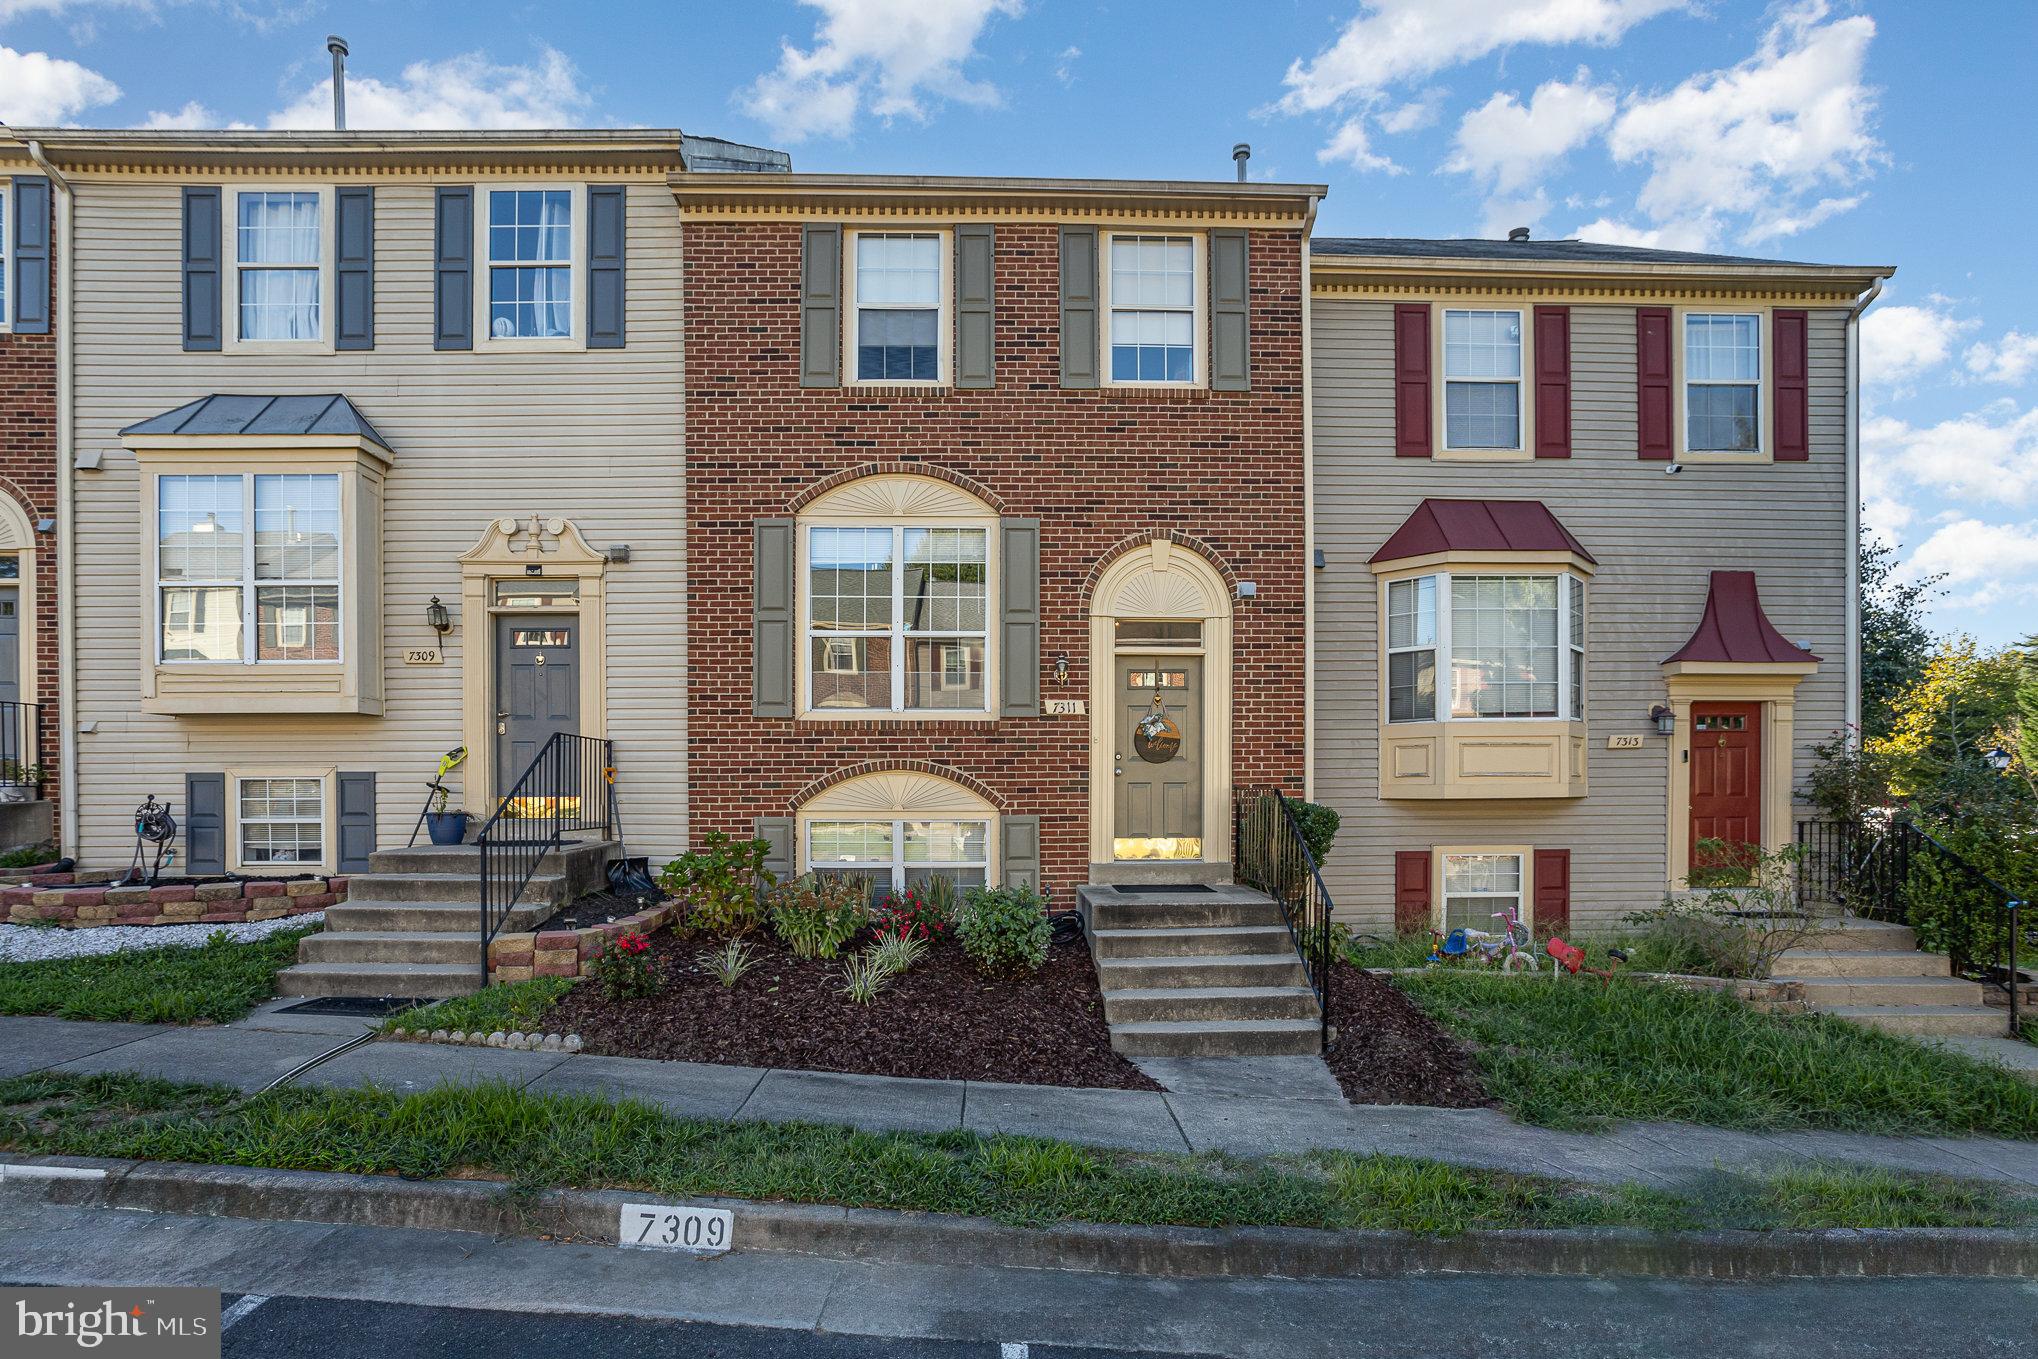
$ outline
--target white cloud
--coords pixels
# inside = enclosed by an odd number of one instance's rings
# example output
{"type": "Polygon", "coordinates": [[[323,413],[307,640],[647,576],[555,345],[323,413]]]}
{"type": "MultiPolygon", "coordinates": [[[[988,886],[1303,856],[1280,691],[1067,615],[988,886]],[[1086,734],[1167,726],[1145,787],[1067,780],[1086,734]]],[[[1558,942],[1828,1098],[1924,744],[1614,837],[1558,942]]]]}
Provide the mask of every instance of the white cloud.
{"type": "Polygon", "coordinates": [[[2012,330],[1997,341],[1980,341],[1970,346],[1965,355],[1967,370],[1980,380],[2015,385],[2020,384],[2038,370],[2038,335],[2012,330]]]}
{"type": "Polygon", "coordinates": [[[67,13],[96,8],[118,8],[150,13],[156,10],[155,0],[0,0],[0,23],[32,15],[60,17],[67,13]]]}
{"type": "Polygon", "coordinates": [[[1515,194],[1529,188],[1568,153],[1589,140],[1614,118],[1615,106],[1611,90],[1593,85],[1589,72],[1581,68],[1571,82],[1549,81],[1535,90],[1527,106],[1508,93],[1496,93],[1483,105],[1465,114],[1459,125],[1452,155],[1443,168],[1480,178],[1495,194],[1515,194]]]}
{"type": "Polygon", "coordinates": [[[1668,11],[1691,8],[1691,0],[1366,0],[1332,45],[1312,59],[1293,61],[1285,77],[1287,91],[1277,106],[1289,113],[1316,112],[1376,96],[1396,82],[1419,78],[1506,48],[1526,44],[1615,44],[1633,25],[1668,11]]]}
{"type": "Polygon", "coordinates": [[[1082,50],[1073,44],[1062,50],[1057,56],[1054,73],[1057,80],[1065,86],[1071,85],[1075,82],[1074,63],[1082,57],[1082,50]]]}
{"type": "Polygon", "coordinates": [[[1551,205],[1546,193],[1539,188],[1527,196],[1515,197],[1489,197],[1483,206],[1481,238],[1500,239],[1517,227],[1537,227],[1547,215],[1551,205]]]}
{"type": "Polygon", "coordinates": [[[1445,93],[1442,89],[1425,90],[1422,96],[1381,112],[1376,119],[1382,130],[1392,135],[1398,135],[1424,128],[1437,121],[1445,93]]]}
{"type": "Polygon", "coordinates": [[[744,111],[767,124],[778,139],[794,143],[816,134],[847,135],[863,111],[886,120],[902,116],[925,122],[931,101],[948,100],[981,107],[997,105],[1000,95],[993,84],[969,80],[962,71],[991,18],[1020,14],[1023,0],[946,0],[934,5],[921,0],[800,0],[823,13],[812,49],[803,50],[783,41],[778,66],[757,78],[737,99],[744,111]]]}
{"type": "Polygon", "coordinates": [[[1830,19],[1827,0],[1802,0],[1781,12],[1750,59],[1727,69],[1696,74],[1664,94],[1630,97],[1608,137],[1616,163],[1645,165],[1649,172],[1637,205],[1658,224],[1695,224],[1711,235],[1722,217],[1749,217],[1744,238],[1755,242],[1793,234],[1852,206],[1860,197],[1814,196],[1815,189],[1828,184],[1851,185],[1872,172],[1884,155],[1870,127],[1875,95],[1863,82],[1867,52],[1877,27],[1866,14],[1830,19]]]}
{"type": "Polygon", "coordinates": [[[1712,248],[1713,241],[1704,223],[1673,223],[1650,227],[1637,226],[1625,220],[1603,216],[1576,228],[1571,234],[1578,239],[1599,243],[1668,250],[1703,251],[1712,248]]]}
{"type": "Polygon", "coordinates": [[[1988,505],[2023,505],[2038,497],[2038,409],[2023,409],[2004,399],[1977,410],[1919,428],[1892,416],[1870,416],[1862,425],[1864,461],[1883,493],[1894,495],[1906,487],[1988,505]]]}
{"type": "MultiPolygon", "coordinates": [[[[561,53],[547,47],[532,65],[497,65],[479,51],[439,61],[419,61],[405,67],[397,81],[387,82],[350,71],[347,80],[347,119],[350,129],[506,129],[571,127],[581,122],[592,101],[574,64],[561,53]]],[[[331,81],[328,75],[267,120],[271,129],[330,129],[332,125],[331,81]]]]}
{"type": "Polygon", "coordinates": [[[1340,126],[1330,140],[1316,154],[1320,162],[1344,162],[1361,171],[1376,171],[1392,174],[1404,174],[1404,169],[1389,158],[1371,150],[1369,131],[1364,116],[1354,116],[1340,126]]]}
{"type": "Polygon", "coordinates": [[[1935,300],[1926,306],[1884,304],[1866,311],[1861,322],[1861,348],[1864,390],[1871,399],[1902,394],[1906,382],[1949,361],[1958,336],[1975,323],[1952,315],[1935,300]]]}
{"type": "Polygon", "coordinates": [[[151,130],[253,130],[252,125],[244,122],[226,120],[220,115],[200,102],[193,99],[174,112],[157,110],[151,111],[140,127],[151,130]]]}
{"type": "Polygon", "coordinates": [[[0,122],[21,126],[41,126],[65,123],[85,109],[111,103],[122,94],[116,83],[82,65],[41,52],[22,52],[0,45],[0,122]]]}
{"type": "Polygon", "coordinates": [[[1900,572],[1904,579],[1918,579],[1936,574],[1943,575],[1944,606],[1954,608],[1983,608],[2014,600],[2038,599],[2038,520],[2015,523],[1993,523],[1961,516],[1941,525],[1911,553],[1900,572]]]}

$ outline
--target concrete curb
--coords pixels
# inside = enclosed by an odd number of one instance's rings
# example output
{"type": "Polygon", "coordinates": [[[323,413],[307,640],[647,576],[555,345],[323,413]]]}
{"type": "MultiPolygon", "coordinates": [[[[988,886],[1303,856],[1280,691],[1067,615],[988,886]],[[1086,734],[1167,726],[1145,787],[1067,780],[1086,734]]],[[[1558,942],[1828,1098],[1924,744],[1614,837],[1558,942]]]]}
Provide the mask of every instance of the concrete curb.
{"type": "MultiPolygon", "coordinates": [[[[1164,1277],[1367,1278],[1450,1274],[1746,1280],[1835,1277],[2038,1277],[2038,1232],[2006,1229],[1950,1229],[1655,1233],[1630,1230],[1495,1230],[1442,1239],[1389,1231],[1338,1232],[1283,1228],[1214,1229],[1066,1224],[1044,1228],[1013,1227],[982,1219],[912,1212],[700,1198],[690,1202],[733,1210],[735,1251],[877,1261],[1001,1266],[1164,1277]]],[[[522,1197],[498,1181],[414,1181],[378,1176],[66,1157],[18,1157],[14,1164],[104,1170],[104,1178],[0,1176],[0,1192],[70,1205],[165,1213],[520,1236],[570,1237],[613,1245],[620,1204],[649,1197],[622,1191],[555,1190],[522,1197]]]]}

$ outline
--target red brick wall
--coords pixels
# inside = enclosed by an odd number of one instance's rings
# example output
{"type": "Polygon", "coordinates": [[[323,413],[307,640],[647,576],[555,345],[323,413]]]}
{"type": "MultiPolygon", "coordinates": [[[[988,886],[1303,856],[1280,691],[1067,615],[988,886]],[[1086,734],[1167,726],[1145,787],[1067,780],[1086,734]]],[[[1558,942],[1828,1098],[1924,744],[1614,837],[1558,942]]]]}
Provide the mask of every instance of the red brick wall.
{"type": "MultiPolygon", "coordinates": [[[[31,523],[56,516],[57,340],[54,321],[49,335],[22,335],[0,332],[0,492],[10,495],[31,523]]],[[[20,619],[21,646],[36,649],[36,693],[22,693],[23,700],[44,704],[43,744],[40,758],[46,772],[47,797],[57,800],[57,555],[54,535],[35,535],[36,617],[20,619]]]]}
{"type": "Polygon", "coordinates": [[[1237,603],[1234,636],[1233,783],[1302,786],[1304,764],[1304,504],[1299,233],[1256,231],[1251,238],[1252,392],[1063,391],[1059,387],[1057,227],[998,224],[996,243],[996,390],[990,391],[802,390],[798,385],[799,225],[688,223],[685,234],[690,817],[694,841],[711,828],[747,834],[754,816],[787,814],[791,800],[815,780],[868,761],[921,760],[954,767],[990,788],[1006,812],[1042,817],[1042,879],[1064,893],[1088,878],[1088,719],[799,723],[751,717],[752,521],[790,513],[794,498],[828,475],[870,463],[919,463],[951,469],[991,490],[1007,513],[1041,519],[1042,696],[1088,696],[1087,585],[1105,555],[1125,541],[1178,533],[1205,543],[1235,579],[1256,581],[1258,598],[1237,603]],[[1072,661],[1068,686],[1055,687],[1048,669],[1063,651],[1072,661]]]}

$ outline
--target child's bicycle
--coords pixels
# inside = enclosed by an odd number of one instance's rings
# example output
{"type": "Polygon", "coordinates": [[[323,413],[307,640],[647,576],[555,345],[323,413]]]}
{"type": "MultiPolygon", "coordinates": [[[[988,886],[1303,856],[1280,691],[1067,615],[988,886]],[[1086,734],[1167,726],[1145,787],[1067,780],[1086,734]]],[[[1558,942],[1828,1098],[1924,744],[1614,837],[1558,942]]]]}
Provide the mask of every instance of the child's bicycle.
{"type": "Polygon", "coordinates": [[[1464,958],[1483,966],[1498,965],[1503,972],[1537,972],[1539,967],[1529,929],[1520,919],[1518,907],[1510,906],[1493,917],[1504,922],[1502,931],[1492,932],[1468,927],[1454,930],[1442,938],[1426,961],[1431,964],[1464,958]]]}

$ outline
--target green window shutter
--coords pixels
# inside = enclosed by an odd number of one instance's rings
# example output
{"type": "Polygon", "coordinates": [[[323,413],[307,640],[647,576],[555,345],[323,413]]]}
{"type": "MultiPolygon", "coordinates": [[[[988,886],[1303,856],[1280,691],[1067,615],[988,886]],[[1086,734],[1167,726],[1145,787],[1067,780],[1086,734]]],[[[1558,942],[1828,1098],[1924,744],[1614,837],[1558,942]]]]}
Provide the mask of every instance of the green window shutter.
{"type": "Polygon", "coordinates": [[[346,873],[366,873],[370,867],[370,857],[376,846],[376,775],[374,771],[346,772],[337,773],[338,869],[346,873]]]}
{"type": "Polygon", "coordinates": [[[842,233],[839,225],[809,225],[802,227],[801,278],[801,353],[800,386],[811,388],[830,388],[840,386],[842,337],[841,310],[842,233]]]}
{"type": "Polygon", "coordinates": [[[471,187],[439,187],[435,197],[435,243],[434,350],[460,351],[473,349],[474,241],[475,193],[471,187]]]}
{"type": "Polygon", "coordinates": [[[1215,391],[1250,391],[1248,236],[1242,229],[1223,229],[1210,232],[1211,384],[1215,391]]]}
{"type": "Polygon", "coordinates": [[[763,863],[764,870],[780,882],[789,881],[795,874],[796,863],[795,844],[795,821],[789,817],[758,817],[753,822],[753,838],[766,842],[768,846],[763,863]]]}
{"type": "Polygon", "coordinates": [[[991,224],[967,224],[956,227],[956,256],[957,358],[955,387],[986,390],[995,386],[994,355],[995,326],[994,321],[995,251],[994,228],[991,224]]]}
{"type": "Polygon", "coordinates": [[[183,350],[191,352],[216,352],[222,349],[222,191],[218,186],[184,187],[182,198],[182,280],[183,350]]]}
{"type": "Polygon", "coordinates": [[[753,633],[753,716],[790,719],[794,716],[795,648],[794,624],[795,558],[795,525],[793,519],[758,519],[754,524],[753,633]]]}
{"type": "Polygon", "coordinates": [[[12,240],[4,252],[11,261],[12,274],[6,290],[12,304],[14,332],[22,334],[47,334],[49,329],[51,286],[50,258],[51,226],[51,185],[46,176],[23,176],[12,179],[13,201],[9,218],[12,240]]]}
{"type": "Polygon", "coordinates": [[[336,302],[335,349],[345,351],[374,349],[374,188],[370,186],[344,186],[335,190],[335,270],[336,302]]]}
{"type": "Polygon", "coordinates": [[[188,773],[186,777],[185,846],[184,872],[194,875],[223,874],[226,870],[225,827],[225,775],[221,773],[188,773]]]}
{"type": "Polygon", "coordinates": [[[599,185],[588,188],[588,323],[587,346],[591,348],[625,348],[625,283],[626,185],[599,185]]]}
{"type": "Polygon", "coordinates": [[[1001,578],[1000,604],[1001,698],[1000,717],[1039,717],[1040,627],[1039,582],[1040,520],[1031,518],[1004,518],[1001,524],[1000,566],[1001,578]]]}
{"type": "Polygon", "coordinates": [[[1000,887],[1026,886],[1038,890],[1040,886],[1040,851],[1039,846],[1040,818],[1036,815],[1002,817],[1000,824],[1002,841],[1000,887]]]}
{"type": "Polygon", "coordinates": [[[1098,230],[1093,227],[1063,227],[1060,231],[1060,385],[1064,388],[1096,388],[1100,383],[1099,334],[1098,230]]]}

